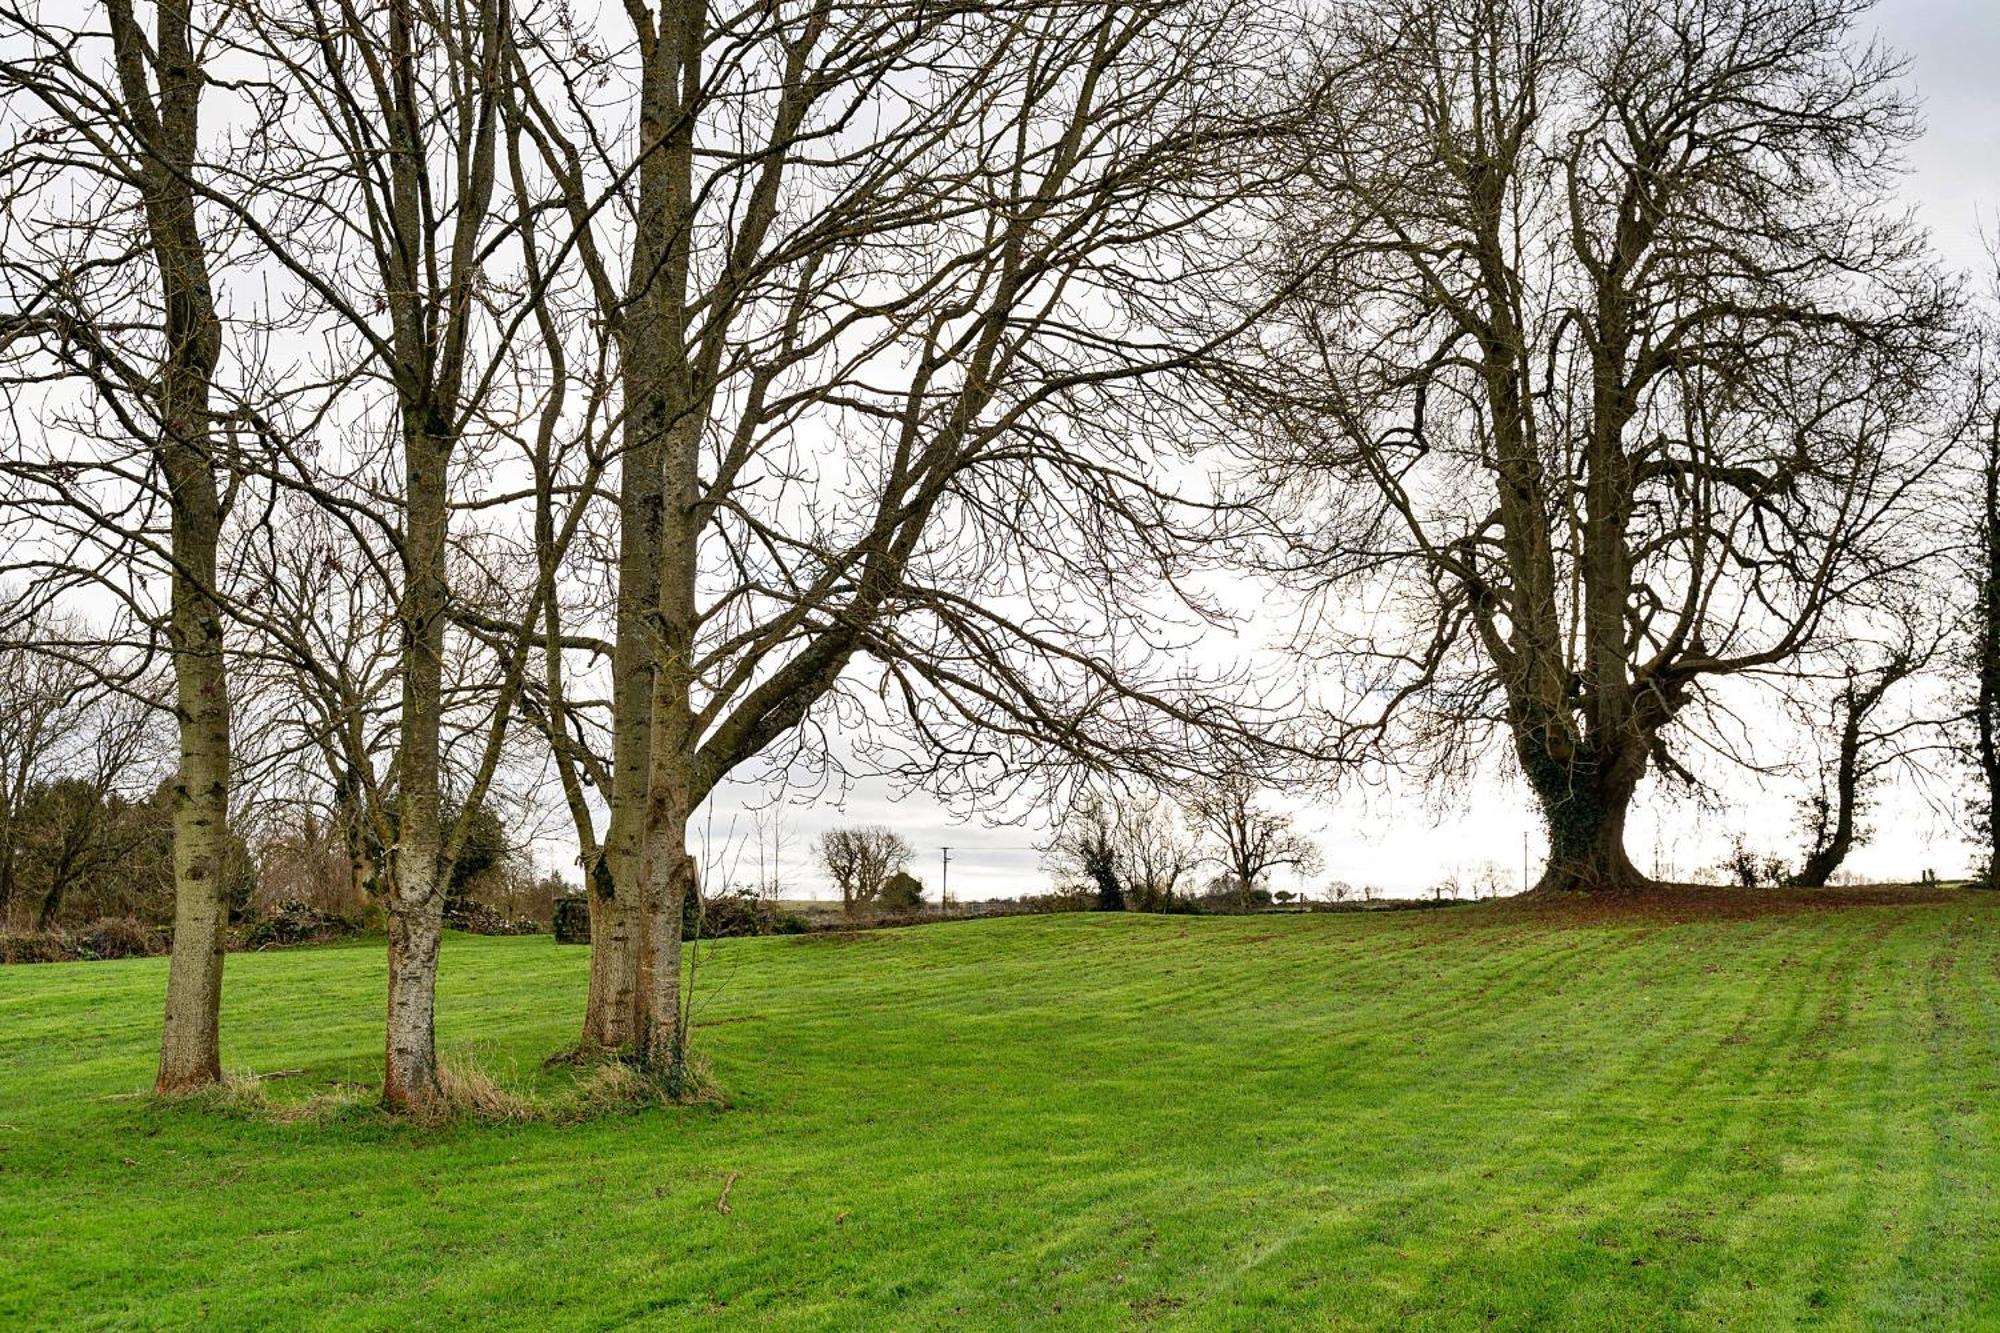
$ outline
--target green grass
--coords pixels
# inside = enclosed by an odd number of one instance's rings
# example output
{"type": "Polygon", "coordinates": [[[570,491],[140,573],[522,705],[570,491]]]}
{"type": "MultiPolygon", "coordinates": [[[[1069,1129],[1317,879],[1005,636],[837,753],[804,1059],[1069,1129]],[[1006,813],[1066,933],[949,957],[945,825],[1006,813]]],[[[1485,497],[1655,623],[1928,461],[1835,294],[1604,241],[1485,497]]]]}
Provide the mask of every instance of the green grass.
{"type": "MultiPolygon", "coordinates": [[[[2000,901],[1961,894],[1944,901],[1687,923],[1656,915],[1562,920],[1506,906],[1401,914],[1223,919],[1068,916],[721,944],[705,957],[698,1041],[729,1104],[617,1114],[578,1124],[408,1126],[358,1107],[323,1125],[155,1105],[145,1098],[165,969],[160,960],[0,969],[0,1326],[994,1328],[2000,1328],[2000,901]]],[[[224,1058],[233,1069],[304,1071],[270,1087],[289,1098],[378,1077],[383,961],[374,947],[231,957],[224,1058]]],[[[574,1035],[585,956],[542,939],[451,939],[443,960],[443,1044],[518,1087],[546,1093],[569,1077],[539,1064],[574,1035]]]]}

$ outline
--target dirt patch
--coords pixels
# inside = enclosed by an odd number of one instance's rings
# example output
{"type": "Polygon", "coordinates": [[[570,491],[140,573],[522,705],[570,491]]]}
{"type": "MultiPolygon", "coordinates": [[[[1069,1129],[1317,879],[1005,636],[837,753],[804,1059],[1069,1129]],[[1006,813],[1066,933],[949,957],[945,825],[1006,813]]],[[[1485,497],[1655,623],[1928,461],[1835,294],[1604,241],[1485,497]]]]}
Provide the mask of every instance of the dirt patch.
{"type": "Polygon", "coordinates": [[[1549,924],[1586,926],[1631,923],[1674,924],[1705,920],[1743,920],[1858,909],[1941,904],[1969,897],[1969,890],[1920,886],[1864,886],[1815,889],[1750,889],[1672,884],[1628,893],[1587,894],[1537,891],[1492,903],[1481,910],[1457,915],[1460,922],[1487,925],[1517,924],[1526,919],[1549,924]]]}

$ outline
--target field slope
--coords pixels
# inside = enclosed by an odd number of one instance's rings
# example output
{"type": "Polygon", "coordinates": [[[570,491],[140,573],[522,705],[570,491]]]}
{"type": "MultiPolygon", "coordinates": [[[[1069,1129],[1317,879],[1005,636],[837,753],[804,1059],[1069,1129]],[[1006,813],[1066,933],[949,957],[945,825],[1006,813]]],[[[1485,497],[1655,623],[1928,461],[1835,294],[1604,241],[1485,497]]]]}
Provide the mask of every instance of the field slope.
{"type": "MultiPolygon", "coordinates": [[[[145,1098],[165,969],[160,961],[0,968],[0,1326],[1063,1328],[1966,1328],[2000,1323],[2000,901],[1954,895],[1832,910],[1740,910],[1721,920],[1677,910],[1550,914],[1507,905],[1400,914],[1226,919],[1066,916],[722,944],[703,958],[699,1041],[728,1105],[621,1114],[578,1124],[405,1126],[358,1107],[326,1125],[155,1106],[145,1098]]],[[[224,1058],[233,1068],[284,1073],[272,1095],[297,1097],[377,1076],[383,962],[377,949],[356,947],[230,958],[224,1058]]],[[[569,1078],[539,1064],[574,1033],[584,979],[584,953],[540,939],[451,939],[443,971],[444,1046],[528,1089],[569,1078]]]]}

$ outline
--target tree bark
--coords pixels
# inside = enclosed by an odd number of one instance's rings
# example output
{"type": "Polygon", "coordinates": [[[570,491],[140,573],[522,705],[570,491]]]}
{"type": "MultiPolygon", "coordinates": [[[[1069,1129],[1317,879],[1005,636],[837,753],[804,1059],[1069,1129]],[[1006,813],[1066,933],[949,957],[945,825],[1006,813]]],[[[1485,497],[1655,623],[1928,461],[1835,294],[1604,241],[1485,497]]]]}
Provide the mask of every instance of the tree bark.
{"type": "Polygon", "coordinates": [[[179,765],[174,785],[173,828],[175,915],[156,1091],[182,1093],[220,1081],[219,1018],[224,946],[223,868],[227,853],[231,750],[230,709],[224,657],[224,625],[217,597],[217,555],[221,517],[209,421],[212,381],[220,353],[220,328],[192,191],[203,77],[192,51],[188,0],[161,0],[150,60],[158,96],[148,87],[146,46],[127,0],[114,0],[108,12],[121,93],[141,150],[147,236],[161,278],[165,352],[159,375],[159,455],[169,494],[172,571],[168,630],[175,670],[179,765]]]}
{"type": "Polygon", "coordinates": [[[439,770],[444,640],[447,603],[445,556],[450,446],[421,430],[405,433],[406,556],[400,614],[404,632],[400,735],[397,759],[397,843],[390,882],[388,998],[384,1098],[391,1105],[420,1112],[432,1108],[441,1096],[436,1063],[434,1029],[436,972],[443,924],[444,851],[439,770]]]}
{"type": "Polygon", "coordinates": [[[608,824],[603,847],[589,871],[591,954],[583,1042],[586,1048],[617,1049],[632,1045],[639,1011],[638,974],[645,882],[642,866],[650,759],[653,680],[650,623],[657,603],[661,493],[661,444],[643,435],[650,423],[629,423],[628,444],[621,470],[619,580],[613,660],[613,751],[608,824]]]}
{"type": "Polygon", "coordinates": [[[1986,846],[1986,864],[1979,872],[1989,888],[2000,887],[2000,414],[1989,422],[1982,463],[1982,492],[1976,527],[1980,551],[1976,577],[1976,604],[1972,629],[1976,693],[1974,708],[1976,737],[1974,758],[1979,772],[1981,815],[1986,846]]]}
{"type": "Polygon", "coordinates": [[[1571,892],[1635,892],[1652,886],[1654,882],[1633,864],[1625,848],[1625,827],[1630,804],[1645,767],[1643,752],[1635,742],[1612,747],[1609,756],[1586,752],[1568,759],[1517,730],[1517,741],[1523,765],[1539,804],[1549,836],[1549,856],[1536,890],[1571,892]]]}
{"type": "MultiPolygon", "coordinates": [[[[176,574],[173,592],[180,764],[174,788],[173,835],[175,918],[156,1091],[181,1092],[220,1081],[219,1016],[225,944],[224,863],[228,850],[228,802],[231,756],[229,701],[222,649],[222,620],[203,584],[212,585],[215,574],[215,524],[211,507],[194,505],[198,515],[188,523],[176,512],[174,545],[182,560],[191,560],[186,547],[200,547],[201,575],[176,574]],[[184,527],[202,530],[200,540],[184,540],[184,527]]],[[[212,477],[203,463],[191,490],[207,479],[206,499],[214,501],[212,477]]]]}

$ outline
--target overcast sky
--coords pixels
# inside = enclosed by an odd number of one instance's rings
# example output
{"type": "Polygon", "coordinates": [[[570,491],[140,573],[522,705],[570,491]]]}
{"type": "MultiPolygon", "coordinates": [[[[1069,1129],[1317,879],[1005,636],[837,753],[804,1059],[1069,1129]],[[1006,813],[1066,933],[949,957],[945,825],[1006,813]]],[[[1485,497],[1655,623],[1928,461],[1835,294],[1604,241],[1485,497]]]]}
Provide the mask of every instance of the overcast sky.
{"type": "MultiPolygon", "coordinates": [[[[2000,212],[2000,0],[1884,0],[1873,16],[1882,41],[1910,61],[1909,77],[1924,106],[1927,134],[1911,155],[1907,195],[1949,261],[1972,272],[1983,263],[1982,230],[1993,231],[2000,212]]],[[[1393,893],[1418,893],[1448,874],[1473,875],[1489,864],[1512,882],[1541,854],[1541,833],[1522,790],[1508,777],[1498,776],[1455,801],[1441,802],[1409,790],[1358,792],[1334,804],[1301,808],[1301,822],[1325,849],[1328,868],[1307,886],[1316,891],[1331,879],[1379,885],[1393,893]]],[[[964,897],[1014,896],[1047,888],[1036,847],[1044,834],[1029,811],[1024,824],[999,826],[955,820],[949,811],[921,796],[896,800],[884,784],[863,783],[838,808],[827,801],[791,805],[782,816],[787,836],[783,867],[789,897],[830,895],[810,856],[811,839],[831,823],[888,823],[918,846],[918,872],[936,892],[942,846],[952,846],[951,888],[964,897]]],[[[1791,802],[1798,788],[1743,779],[1732,783],[1730,807],[1720,812],[1642,798],[1629,831],[1630,850],[1640,867],[1682,877],[1716,861],[1734,831],[1772,851],[1795,847],[1791,802]]],[[[1939,806],[1950,794],[1924,795],[1906,788],[1884,795],[1873,819],[1878,833],[1848,864],[1864,876],[1913,877],[1926,867],[1952,876],[1968,869],[1969,851],[1939,806]]],[[[724,793],[710,822],[718,844],[733,826],[741,836],[750,826],[733,795],[724,793]]],[[[717,853],[747,872],[753,851],[717,853]]],[[[1260,631],[1278,638],[1284,627],[1267,626],[1260,631]]]]}

